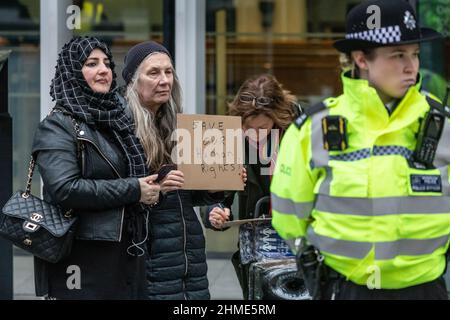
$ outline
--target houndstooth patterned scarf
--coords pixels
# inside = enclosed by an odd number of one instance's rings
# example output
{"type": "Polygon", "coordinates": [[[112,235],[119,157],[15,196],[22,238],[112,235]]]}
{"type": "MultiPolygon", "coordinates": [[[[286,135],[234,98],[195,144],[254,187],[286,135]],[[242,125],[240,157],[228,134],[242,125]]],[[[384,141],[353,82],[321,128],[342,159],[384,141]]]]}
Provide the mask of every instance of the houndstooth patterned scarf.
{"type": "Polygon", "coordinates": [[[134,123],[126,114],[121,106],[115,90],[116,86],[116,77],[112,55],[107,45],[92,37],[76,37],[64,45],[59,55],[55,75],[51,85],[50,93],[56,104],[68,111],[77,119],[91,126],[108,129],[112,131],[125,152],[128,162],[128,173],[130,177],[142,177],[150,175],[146,162],[146,157],[142,145],[134,133],[134,123]],[[107,93],[94,92],[87,83],[82,73],[82,68],[92,51],[96,48],[100,49],[106,54],[110,61],[110,66],[113,74],[112,89],[107,93]]]}

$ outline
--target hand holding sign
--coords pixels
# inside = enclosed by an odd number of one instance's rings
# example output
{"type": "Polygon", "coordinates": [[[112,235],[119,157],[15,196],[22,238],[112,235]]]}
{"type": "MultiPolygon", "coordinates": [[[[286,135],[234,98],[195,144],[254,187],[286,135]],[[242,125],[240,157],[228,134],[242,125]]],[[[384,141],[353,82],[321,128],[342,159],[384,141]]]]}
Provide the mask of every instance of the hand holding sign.
{"type": "Polygon", "coordinates": [[[182,189],[184,184],[184,176],[182,172],[178,170],[171,170],[162,181],[160,184],[161,188],[161,192],[164,194],[171,191],[182,189]]]}

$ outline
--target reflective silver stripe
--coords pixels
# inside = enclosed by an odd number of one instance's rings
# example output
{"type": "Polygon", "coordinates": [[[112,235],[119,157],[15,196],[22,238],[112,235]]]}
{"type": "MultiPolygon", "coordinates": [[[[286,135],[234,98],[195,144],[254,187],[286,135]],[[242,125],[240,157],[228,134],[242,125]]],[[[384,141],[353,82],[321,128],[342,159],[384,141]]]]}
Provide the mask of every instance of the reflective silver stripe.
{"type": "Polygon", "coordinates": [[[412,156],[413,152],[407,148],[402,146],[390,145],[386,146],[374,146],[373,149],[372,154],[375,156],[395,155],[399,155],[404,157],[404,158],[408,159],[412,156]]]}
{"type": "Polygon", "coordinates": [[[434,163],[433,163],[435,167],[440,168],[438,167],[448,166],[450,162],[450,125],[448,121],[448,119],[446,119],[443,132],[437,148],[434,163]]]}
{"type": "Polygon", "coordinates": [[[415,196],[395,197],[373,198],[334,197],[325,195],[318,195],[315,207],[316,210],[336,214],[342,214],[368,216],[378,216],[400,214],[450,214],[450,197],[440,196],[415,196]]]}
{"type": "Polygon", "coordinates": [[[312,153],[311,166],[312,168],[319,167],[324,167],[328,165],[329,160],[329,156],[328,151],[324,149],[323,143],[322,120],[325,116],[326,117],[329,113],[328,107],[327,109],[320,112],[312,116],[311,129],[311,147],[312,153]]]}
{"type": "Polygon", "coordinates": [[[330,160],[341,161],[356,161],[368,158],[370,157],[370,148],[364,148],[366,149],[362,149],[352,152],[348,153],[344,153],[330,156],[330,160]]]}
{"type": "Polygon", "coordinates": [[[307,240],[321,251],[332,254],[358,259],[362,259],[366,257],[372,247],[375,247],[375,259],[382,260],[392,259],[398,256],[419,256],[433,253],[437,249],[446,245],[450,236],[446,235],[430,239],[402,239],[394,241],[384,242],[360,242],[345,240],[341,240],[322,235],[316,234],[310,225],[307,232],[307,240]]]}
{"type": "Polygon", "coordinates": [[[282,214],[295,214],[298,218],[303,219],[308,218],[312,210],[314,203],[312,202],[295,202],[290,199],[282,198],[271,192],[271,200],[272,208],[282,214]]]}
{"type": "Polygon", "coordinates": [[[340,240],[325,236],[316,234],[311,226],[307,229],[307,240],[321,251],[333,254],[349,257],[357,259],[363,259],[369,252],[373,244],[366,242],[359,242],[343,240],[340,240]]]}
{"type": "Polygon", "coordinates": [[[448,167],[446,166],[442,167],[439,168],[439,169],[441,177],[442,190],[442,194],[446,196],[450,196],[450,186],[448,174],[448,167]]]}
{"type": "Polygon", "coordinates": [[[330,185],[333,178],[332,171],[333,170],[329,167],[326,167],[326,177],[321,184],[319,191],[320,194],[330,194],[330,185]]]}
{"type": "Polygon", "coordinates": [[[381,260],[393,259],[397,256],[401,255],[406,256],[416,256],[430,254],[439,248],[445,246],[450,236],[446,235],[440,237],[429,239],[401,239],[396,241],[388,242],[380,242],[375,243],[375,255],[376,259],[381,260]]]}

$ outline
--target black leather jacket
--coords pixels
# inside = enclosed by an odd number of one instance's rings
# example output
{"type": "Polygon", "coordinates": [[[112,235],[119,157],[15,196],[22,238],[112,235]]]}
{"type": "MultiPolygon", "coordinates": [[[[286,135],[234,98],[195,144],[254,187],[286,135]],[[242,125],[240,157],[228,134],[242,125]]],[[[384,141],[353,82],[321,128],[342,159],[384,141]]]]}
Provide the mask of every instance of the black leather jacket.
{"type": "Polygon", "coordinates": [[[59,112],[54,112],[41,122],[36,132],[32,149],[33,154],[37,152],[37,165],[43,181],[44,199],[52,203],[57,204],[66,209],[72,208],[81,220],[77,230],[77,239],[86,240],[99,240],[120,242],[124,223],[125,206],[140,201],[140,186],[137,178],[127,178],[127,168],[124,160],[125,156],[119,147],[114,144],[107,134],[80,122],[77,135],[70,115],[59,112]],[[77,139],[82,152],[77,152],[77,139]]]}

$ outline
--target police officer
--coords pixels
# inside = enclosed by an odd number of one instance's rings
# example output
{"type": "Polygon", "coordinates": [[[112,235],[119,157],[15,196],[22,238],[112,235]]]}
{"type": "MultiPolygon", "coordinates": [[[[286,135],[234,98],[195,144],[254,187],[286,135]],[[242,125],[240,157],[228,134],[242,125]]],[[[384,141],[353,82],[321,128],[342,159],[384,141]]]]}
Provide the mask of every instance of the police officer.
{"type": "MultiPolygon", "coordinates": [[[[291,242],[298,238],[305,238],[306,247],[314,250],[300,250],[315,254],[314,266],[321,274],[313,293],[317,299],[448,299],[443,275],[446,265],[445,254],[449,244],[450,222],[450,190],[448,165],[450,161],[450,128],[445,110],[438,100],[420,91],[421,79],[419,72],[419,43],[439,38],[440,34],[431,29],[419,28],[414,10],[405,0],[371,0],[357,5],[348,13],[345,39],[337,41],[334,46],[350,58],[352,68],[341,76],[344,90],[343,94],[312,107],[289,128],[283,139],[271,188],[274,227],[283,238],[291,242]]],[[[300,256],[300,271],[307,276],[307,269],[300,256]]]]}

